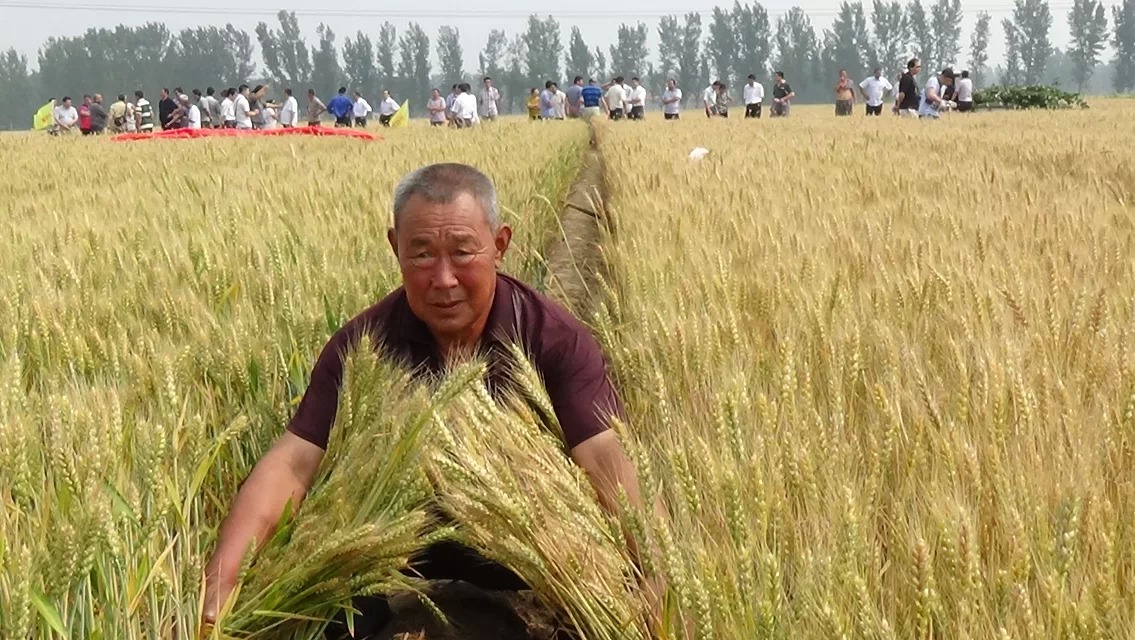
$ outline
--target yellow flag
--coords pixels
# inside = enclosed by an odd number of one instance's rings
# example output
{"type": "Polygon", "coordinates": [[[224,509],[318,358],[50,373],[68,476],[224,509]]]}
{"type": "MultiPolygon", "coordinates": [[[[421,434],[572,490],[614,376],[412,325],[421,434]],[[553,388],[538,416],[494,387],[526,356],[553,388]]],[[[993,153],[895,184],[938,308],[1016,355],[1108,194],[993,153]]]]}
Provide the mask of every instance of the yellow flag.
{"type": "Polygon", "coordinates": [[[53,114],[55,106],[54,100],[51,100],[36,111],[33,120],[33,130],[40,130],[48,128],[53,124],[53,114]]]}
{"type": "Polygon", "coordinates": [[[391,118],[389,125],[392,128],[406,127],[408,125],[409,115],[408,98],[402,104],[396,112],[391,118]]]}

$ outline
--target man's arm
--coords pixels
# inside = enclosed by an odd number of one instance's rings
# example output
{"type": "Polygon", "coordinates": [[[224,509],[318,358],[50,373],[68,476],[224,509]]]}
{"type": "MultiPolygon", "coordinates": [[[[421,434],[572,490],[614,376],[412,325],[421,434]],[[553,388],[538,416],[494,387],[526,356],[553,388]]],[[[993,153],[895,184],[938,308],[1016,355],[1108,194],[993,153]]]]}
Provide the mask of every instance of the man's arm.
{"type": "MultiPolygon", "coordinates": [[[[585,471],[592,486],[595,490],[603,509],[616,518],[620,517],[620,490],[625,493],[629,507],[645,512],[645,507],[636,471],[614,431],[606,430],[573,447],[570,454],[574,462],[585,471]]],[[[656,626],[661,624],[663,598],[666,587],[664,576],[655,576],[644,586],[652,625],[656,626]]],[[[644,550],[629,531],[624,531],[628,542],[628,551],[639,566],[643,565],[642,556],[644,550]]],[[[653,504],[655,515],[665,523],[670,518],[660,497],[653,504]]]]}
{"type": "Polygon", "coordinates": [[[311,485],[324,453],[321,448],[289,432],[285,432],[257,464],[236,495],[228,515],[222,524],[215,549],[206,569],[206,593],[203,616],[206,623],[212,624],[235,586],[244,556],[254,539],[259,547],[271,537],[282,513],[289,502],[297,509],[311,485]]]}

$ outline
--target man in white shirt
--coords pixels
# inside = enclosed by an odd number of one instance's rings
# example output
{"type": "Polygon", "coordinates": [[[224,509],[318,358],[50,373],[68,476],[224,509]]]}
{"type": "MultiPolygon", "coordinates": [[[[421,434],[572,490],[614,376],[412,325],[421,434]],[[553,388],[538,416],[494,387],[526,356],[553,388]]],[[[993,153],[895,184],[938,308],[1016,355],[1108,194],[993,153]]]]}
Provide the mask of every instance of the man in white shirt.
{"type": "Polygon", "coordinates": [[[883,104],[884,96],[892,90],[893,86],[889,80],[882,76],[881,68],[875,68],[873,76],[863,80],[859,85],[861,95],[864,99],[866,104],[866,116],[881,116],[883,104]]]}
{"type": "Polygon", "coordinates": [[[249,98],[249,87],[245,84],[241,84],[234,101],[235,123],[235,128],[242,130],[249,130],[253,128],[252,116],[258,113],[250,109],[249,98]]]}
{"type": "Polygon", "coordinates": [[[670,78],[667,82],[667,87],[662,96],[662,102],[664,117],[667,120],[676,120],[680,118],[680,108],[682,97],[682,91],[676,87],[676,81],[670,78]]]}
{"type": "Polygon", "coordinates": [[[567,97],[565,93],[559,88],[558,83],[553,83],[551,89],[554,95],[552,96],[553,114],[554,119],[563,121],[566,117],[566,105],[567,97]]]}
{"type": "Polygon", "coordinates": [[[483,119],[490,121],[495,120],[499,113],[499,108],[500,94],[498,89],[493,86],[491,78],[487,76],[483,78],[483,85],[480,94],[480,114],[483,119]]]}
{"type": "Polygon", "coordinates": [[[957,81],[955,95],[955,100],[957,104],[957,112],[969,112],[973,110],[973,83],[968,70],[961,71],[961,78],[957,81]]]}
{"type": "Polygon", "coordinates": [[[291,128],[296,126],[298,122],[298,102],[294,96],[291,88],[284,88],[285,101],[279,113],[279,124],[285,128],[291,128]]]}
{"type": "Polygon", "coordinates": [[[720,81],[716,80],[704,90],[702,95],[705,112],[707,117],[712,117],[714,112],[716,101],[717,91],[720,81]]]}
{"type": "Polygon", "coordinates": [[[54,124],[59,133],[70,134],[77,130],[76,128],[79,117],[78,111],[74,108],[70,97],[64,97],[62,103],[54,109],[54,124]]]}
{"type": "Polygon", "coordinates": [[[556,91],[554,82],[550,80],[546,81],[544,90],[540,92],[539,97],[540,111],[541,119],[546,120],[552,120],[556,119],[554,100],[556,91]]]}
{"type": "Polygon", "coordinates": [[[623,85],[624,80],[622,76],[617,76],[609,87],[604,97],[604,108],[611,120],[621,120],[624,116],[625,112],[624,107],[627,100],[627,93],[623,85]]]}
{"type": "Polygon", "coordinates": [[[638,77],[631,77],[631,88],[627,100],[629,107],[628,119],[632,120],[644,120],[644,111],[647,95],[646,87],[642,86],[638,77]]]}
{"type": "Polygon", "coordinates": [[[382,126],[389,127],[390,121],[399,108],[399,104],[391,97],[389,90],[383,90],[382,95],[382,100],[379,105],[379,121],[382,126]]]}
{"type": "Polygon", "coordinates": [[[191,129],[198,130],[202,128],[202,115],[198,104],[193,103],[187,95],[183,94],[178,97],[182,107],[186,114],[186,128],[191,129]]]}
{"type": "Polygon", "coordinates": [[[755,118],[759,119],[761,117],[764,94],[764,88],[757,80],[754,74],[750,74],[746,77],[748,81],[743,88],[743,97],[745,104],[745,118],[755,118]]]}
{"type": "Polygon", "coordinates": [[[231,129],[236,128],[235,103],[235,89],[230,88],[223,92],[223,99],[220,104],[221,122],[221,127],[231,129]]]}
{"type": "Polygon", "coordinates": [[[925,85],[922,94],[918,112],[920,119],[937,119],[945,101],[941,97],[943,85],[952,85],[956,77],[954,72],[951,68],[947,67],[938,74],[930,78],[925,85]]]}
{"type": "Polygon", "coordinates": [[[454,101],[454,122],[457,128],[468,128],[473,126],[479,121],[477,99],[471,92],[471,88],[469,84],[465,83],[458,84],[458,92],[454,101]]]}
{"type": "Polygon", "coordinates": [[[368,102],[362,96],[360,91],[354,91],[354,98],[353,114],[356,127],[362,128],[366,128],[367,124],[367,118],[372,109],[368,102]]]}

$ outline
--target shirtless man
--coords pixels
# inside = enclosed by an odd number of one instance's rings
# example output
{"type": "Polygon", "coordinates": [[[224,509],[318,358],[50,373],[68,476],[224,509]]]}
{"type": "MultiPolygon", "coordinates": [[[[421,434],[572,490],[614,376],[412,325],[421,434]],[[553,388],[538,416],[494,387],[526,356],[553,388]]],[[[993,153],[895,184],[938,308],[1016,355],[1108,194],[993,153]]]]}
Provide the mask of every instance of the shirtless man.
{"type": "Polygon", "coordinates": [[[851,116],[854,107],[855,97],[854,86],[849,79],[846,69],[839,70],[839,79],[834,88],[834,92],[836,97],[835,112],[837,116],[851,116]]]}

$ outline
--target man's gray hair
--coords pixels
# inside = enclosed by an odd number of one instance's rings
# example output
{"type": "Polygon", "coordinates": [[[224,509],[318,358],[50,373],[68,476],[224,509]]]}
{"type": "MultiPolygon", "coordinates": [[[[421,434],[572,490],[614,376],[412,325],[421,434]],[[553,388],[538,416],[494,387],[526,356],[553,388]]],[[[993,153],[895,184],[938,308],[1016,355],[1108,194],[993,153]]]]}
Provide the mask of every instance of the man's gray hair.
{"type": "Polygon", "coordinates": [[[394,228],[398,228],[400,218],[406,204],[412,197],[417,196],[436,204],[447,204],[453,202],[460,194],[468,194],[478,201],[484,213],[486,222],[494,233],[500,228],[500,221],[496,192],[493,183],[484,173],[468,165],[457,163],[439,163],[425,166],[415,170],[404,177],[395,188],[393,204],[394,228]]]}

